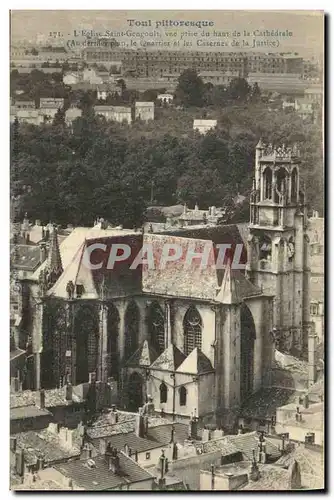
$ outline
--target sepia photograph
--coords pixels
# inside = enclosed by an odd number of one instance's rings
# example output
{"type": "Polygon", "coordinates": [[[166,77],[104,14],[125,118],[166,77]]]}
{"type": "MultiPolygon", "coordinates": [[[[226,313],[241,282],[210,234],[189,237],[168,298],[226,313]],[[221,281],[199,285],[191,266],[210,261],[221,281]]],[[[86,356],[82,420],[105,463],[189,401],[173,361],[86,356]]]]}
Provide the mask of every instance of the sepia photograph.
{"type": "Polygon", "coordinates": [[[318,10],[9,10],[10,37],[9,58],[10,124],[9,192],[10,218],[10,419],[9,482],[11,491],[173,491],[230,492],[325,491],[325,314],[324,11],[318,10]]]}

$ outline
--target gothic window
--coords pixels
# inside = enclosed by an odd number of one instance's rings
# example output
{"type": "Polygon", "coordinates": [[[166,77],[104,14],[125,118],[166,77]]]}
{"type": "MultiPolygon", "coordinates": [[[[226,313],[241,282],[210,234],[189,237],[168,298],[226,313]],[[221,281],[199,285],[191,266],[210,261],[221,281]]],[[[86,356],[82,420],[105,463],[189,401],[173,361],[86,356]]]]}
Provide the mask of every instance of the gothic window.
{"type": "Polygon", "coordinates": [[[88,374],[95,371],[97,367],[98,339],[99,325],[97,311],[92,306],[84,305],[79,310],[75,318],[74,325],[74,329],[76,337],[76,383],[80,384],[88,381],[88,374]]]}
{"type": "Polygon", "coordinates": [[[149,331],[150,341],[153,347],[159,354],[163,352],[165,348],[165,333],[164,314],[161,308],[157,302],[153,302],[150,307],[148,317],[149,331]]]}
{"type": "Polygon", "coordinates": [[[107,335],[107,352],[108,356],[107,360],[107,366],[108,376],[111,377],[118,378],[118,346],[119,324],[119,316],[117,308],[112,304],[108,304],[107,335]]]}
{"type": "Polygon", "coordinates": [[[282,201],[287,195],[287,172],[285,168],[280,168],[276,173],[276,183],[275,198],[275,202],[278,203],[282,203],[282,201]]]}
{"type": "Polygon", "coordinates": [[[267,167],[264,171],[263,176],[263,180],[264,184],[263,189],[264,187],[264,199],[271,199],[272,197],[272,172],[271,168],[267,167]]]}
{"type": "Polygon", "coordinates": [[[168,389],[165,383],[163,382],[162,382],[159,388],[160,392],[160,403],[166,403],[167,401],[167,395],[168,389]]]}
{"type": "Polygon", "coordinates": [[[297,168],[294,168],[291,178],[291,201],[293,202],[297,202],[298,184],[298,175],[297,168]]]}
{"type": "Polygon", "coordinates": [[[259,248],[260,252],[259,256],[260,260],[266,260],[270,261],[271,260],[272,248],[272,244],[271,240],[268,236],[264,235],[261,239],[259,243],[259,248]]]}
{"type": "Polygon", "coordinates": [[[180,402],[180,406],[186,406],[187,400],[187,391],[185,387],[183,386],[182,386],[179,391],[180,402]]]}
{"type": "Polygon", "coordinates": [[[138,346],[139,322],[140,318],[139,314],[139,310],[135,302],[131,301],[128,306],[126,310],[125,319],[125,353],[126,357],[130,356],[134,353],[138,346]]]}
{"type": "Polygon", "coordinates": [[[187,312],[184,318],[183,324],[184,328],[184,351],[187,356],[192,352],[195,347],[201,349],[202,341],[202,321],[200,315],[195,307],[190,307],[187,312]]]}

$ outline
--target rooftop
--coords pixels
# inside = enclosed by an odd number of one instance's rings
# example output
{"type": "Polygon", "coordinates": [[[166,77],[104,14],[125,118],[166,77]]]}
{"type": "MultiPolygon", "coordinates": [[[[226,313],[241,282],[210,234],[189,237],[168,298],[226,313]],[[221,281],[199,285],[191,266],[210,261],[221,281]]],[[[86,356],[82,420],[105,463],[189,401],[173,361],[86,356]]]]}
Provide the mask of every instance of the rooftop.
{"type": "MultiPolygon", "coordinates": [[[[73,396],[71,401],[65,399],[65,388],[45,390],[45,407],[48,408],[59,406],[67,406],[73,403],[81,403],[83,400],[81,396],[75,393],[75,387],[73,387],[73,396]]],[[[38,391],[25,390],[25,391],[14,392],[10,394],[10,409],[17,408],[23,408],[23,412],[29,406],[38,405],[40,400],[38,391]]]]}
{"type": "Polygon", "coordinates": [[[101,491],[120,488],[121,486],[152,479],[153,481],[153,476],[141,467],[131,458],[120,452],[118,455],[119,458],[120,472],[117,474],[109,470],[108,462],[104,456],[99,456],[88,461],[78,460],[63,464],[55,465],[54,468],[67,477],[72,479],[76,485],[87,490],[94,490],[101,491]]]}

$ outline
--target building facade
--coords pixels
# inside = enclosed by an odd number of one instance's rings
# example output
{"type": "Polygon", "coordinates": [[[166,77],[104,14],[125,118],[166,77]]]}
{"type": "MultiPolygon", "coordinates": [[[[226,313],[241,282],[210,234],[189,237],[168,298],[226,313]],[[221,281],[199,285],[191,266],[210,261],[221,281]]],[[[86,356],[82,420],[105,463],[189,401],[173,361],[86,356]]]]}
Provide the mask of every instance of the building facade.
{"type": "Polygon", "coordinates": [[[256,188],[252,195],[250,225],[183,228],[161,234],[148,234],[124,229],[76,228],[59,246],[56,232],[52,233],[48,258],[31,278],[30,295],[30,331],[34,361],[34,389],[58,387],[68,380],[75,384],[86,382],[92,373],[100,381],[117,380],[119,405],[129,410],[138,410],[150,396],[157,412],[166,415],[207,420],[218,418],[228,427],[233,425],[237,409],[248,396],[262,387],[265,376],[272,364],[275,335],[286,350],[296,346],[302,352],[305,323],[309,309],[306,293],[307,274],[302,194],[299,188],[298,162],[276,157],[275,165],[259,144],[256,155],[256,188]],[[131,249],[130,260],[123,261],[111,269],[105,265],[114,245],[128,245],[131,249]],[[167,244],[181,248],[181,259],[160,267],[160,260],[167,244]],[[266,167],[272,171],[275,187],[281,174],[276,169],[276,164],[282,167],[290,184],[277,184],[277,191],[270,187],[266,167]],[[144,262],[133,266],[142,248],[150,248],[157,267],[144,262]],[[94,254],[94,269],[87,265],[87,255],[91,254],[93,243],[106,250],[94,254]],[[233,257],[239,244],[242,248],[240,262],[249,263],[237,270],[233,257]],[[217,253],[222,244],[230,248],[221,262],[222,266],[217,266],[217,253]],[[208,259],[205,266],[194,257],[194,249],[208,259]]]}

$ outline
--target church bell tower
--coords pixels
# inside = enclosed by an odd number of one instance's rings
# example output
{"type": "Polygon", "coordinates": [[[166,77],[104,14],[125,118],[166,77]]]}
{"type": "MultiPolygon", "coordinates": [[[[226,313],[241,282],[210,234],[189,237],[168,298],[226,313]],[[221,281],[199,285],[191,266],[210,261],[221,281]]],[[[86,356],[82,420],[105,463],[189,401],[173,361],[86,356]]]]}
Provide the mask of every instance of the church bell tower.
{"type": "Polygon", "coordinates": [[[309,319],[309,280],[308,257],[308,240],[306,234],[307,215],[304,192],[301,188],[299,168],[300,154],[296,146],[292,147],[265,145],[260,141],[256,147],[255,168],[255,175],[250,203],[250,214],[247,273],[253,283],[274,296],[273,315],[273,332],[278,350],[301,356],[307,345],[307,326],[309,319]]]}

